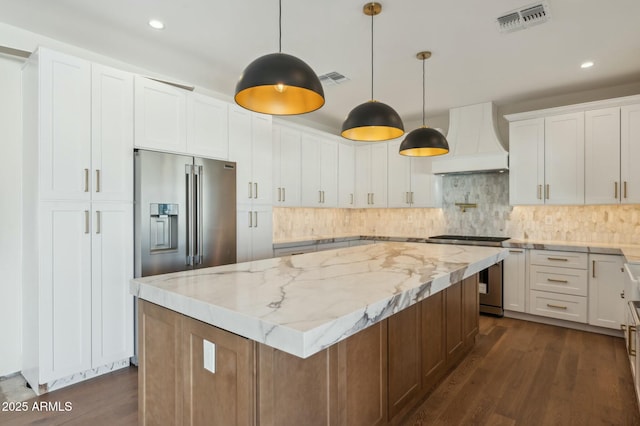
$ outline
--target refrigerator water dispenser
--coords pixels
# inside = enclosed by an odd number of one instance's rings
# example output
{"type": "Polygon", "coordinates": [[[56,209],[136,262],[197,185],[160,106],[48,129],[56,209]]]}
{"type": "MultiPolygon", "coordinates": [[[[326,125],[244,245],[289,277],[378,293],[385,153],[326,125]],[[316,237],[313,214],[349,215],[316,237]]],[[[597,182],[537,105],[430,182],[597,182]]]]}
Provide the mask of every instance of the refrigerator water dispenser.
{"type": "Polygon", "coordinates": [[[158,203],[152,203],[150,206],[150,237],[149,242],[151,254],[158,253],[163,253],[178,250],[178,204],[158,203]]]}

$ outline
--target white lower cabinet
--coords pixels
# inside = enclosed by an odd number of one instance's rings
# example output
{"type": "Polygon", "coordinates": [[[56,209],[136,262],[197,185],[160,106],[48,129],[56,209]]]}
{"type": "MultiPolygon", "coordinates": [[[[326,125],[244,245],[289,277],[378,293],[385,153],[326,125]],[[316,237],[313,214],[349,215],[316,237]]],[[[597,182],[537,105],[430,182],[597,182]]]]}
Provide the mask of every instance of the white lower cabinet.
{"type": "Polygon", "coordinates": [[[238,205],[237,210],[237,263],[263,259],[274,257],[273,244],[272,228],[273,230],[272,206],[264,205],[238,205]]]}
{"type": "Polygon", "coordinates": [[[23,272],[24,289],[23,374],[36,393],[47,392],[111,370],[128,364],[128,358],[133,355],[133,300],[129,292],[129,281],[133,276],[133,215],[131,203],[116,203],[64,202],[41,202],[34,217],[40,225],[25,235],[26,246],[36,254],[30,264],[25,263],[23,272]]]}
{"type": "Polygon", "coordinates": [[[625,274],[624,269],[624,256],[609,255],[589,254],[589,324],[619,330],[624,321],[624,314],[626,307],[626,298],[623,299],[625,274]]]}
{"type": "Polygon", "coordinates": [[[503,301],[505,310],[520,312],[525,312],[526,308],[526,251],[523,249],[509,249],[509,256],[503,262],[503,301]]]}
{"type": "Polygon", "coordinates": [[[531,250],[529,254],[529,313],[531,314],[577,322],[587,323],[587,295],[588,291],[587,270],[587,253],[540,250],[531,250]]]}

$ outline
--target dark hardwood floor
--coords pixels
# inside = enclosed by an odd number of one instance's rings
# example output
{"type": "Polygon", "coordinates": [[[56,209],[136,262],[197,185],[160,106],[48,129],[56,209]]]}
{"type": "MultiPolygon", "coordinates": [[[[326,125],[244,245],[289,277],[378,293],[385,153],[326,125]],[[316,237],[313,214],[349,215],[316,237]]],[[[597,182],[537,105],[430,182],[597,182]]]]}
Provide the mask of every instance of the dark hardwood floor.
{"type": "MultiPolygon", "coordinates": [[[[633,388],[623,339],[505,318],[481,317],[476,346],[462,364],[445,379],[407,421],[406,425],[611,425],[640,425],[640,416],[633,388]]],[[[26,412],[0,412],[0,425],[88,425],[92,426],[111,425],[125,426],[137,424],[137,369],[132,367],[76,385],[27,401],[30,410],[26,412]],[[33,404],[40,401],[57,402],[62,408],[66,402],[72,403],[72,410],[67,412],[31,411],[33,404]]]]}

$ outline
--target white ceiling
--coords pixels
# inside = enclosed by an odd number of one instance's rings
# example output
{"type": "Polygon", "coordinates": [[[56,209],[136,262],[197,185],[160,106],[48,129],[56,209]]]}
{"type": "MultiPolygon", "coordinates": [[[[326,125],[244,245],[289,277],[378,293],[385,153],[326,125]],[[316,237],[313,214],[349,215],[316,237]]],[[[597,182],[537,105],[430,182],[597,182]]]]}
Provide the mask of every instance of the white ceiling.
{"type": "MultiPolygon", "coordinates": [[[[431,50],[434,55],[427,62],[427,116],[443,114],[448,108],[489,101],[503,104],[535,98],[640,81],[640,0],[547,0],[551,16],[549,22],[521,31],[500,34],[495,19],[510,11],[533,3],[527,0],[430,0],[382,0],[383,12],[374,18],[375,46],[375,98],[394,107],[406,122],[418,120],[421,114],[422,64],[414,57],[418,51],[431,50]],[[595,61],[594,67],[583,71],[579,65],[586,60],[595,61]]],[[[238,76],[253,59],[278,50],[278,0],[0,0],[0,21],[176,78],[184,82],[232,96],[238,76]],[[150,18],[162,19],[167,27],[161,31],[153,30],[146,24],[150,18]]],[[[370,98],[370,18],[362,13],[364,0],[282,0],[282,51],[303,58],[319,75],[336,70],[351,79],[347,84],[325,88],[326,104],[321,110],[309,114],[304,118],[338,130],[344,118],[352,108],[370,98]]]]}

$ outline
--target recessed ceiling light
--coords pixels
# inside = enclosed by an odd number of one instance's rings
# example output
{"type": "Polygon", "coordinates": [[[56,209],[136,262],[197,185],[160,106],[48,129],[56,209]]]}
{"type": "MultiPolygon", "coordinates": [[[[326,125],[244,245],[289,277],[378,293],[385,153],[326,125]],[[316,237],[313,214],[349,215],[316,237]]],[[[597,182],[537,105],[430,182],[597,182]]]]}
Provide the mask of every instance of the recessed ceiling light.
{"type": "Polygon", "coordinates": [[[159,30],[164,29],[164,23],[161,21],[156,19],[152,19],[147,23],[153,28],[159,30]]]}
{"type": "Polygon", "coordinates": [[[587,61],[581,64],[581,68],[585,69],[594,66],[594,62],[592,61],[587,61]]]}

